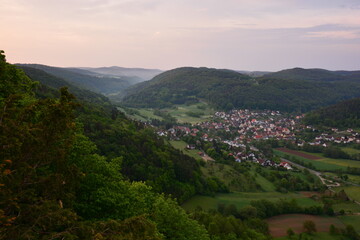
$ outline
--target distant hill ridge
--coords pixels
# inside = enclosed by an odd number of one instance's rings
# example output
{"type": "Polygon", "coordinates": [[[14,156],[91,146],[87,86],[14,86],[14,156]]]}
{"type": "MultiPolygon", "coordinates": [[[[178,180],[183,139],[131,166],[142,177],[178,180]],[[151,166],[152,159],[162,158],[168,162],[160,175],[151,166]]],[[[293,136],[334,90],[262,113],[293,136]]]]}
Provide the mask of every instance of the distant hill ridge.
{"type": "Polygon", "coordinates": [[[115,66],[111,66],[111,67],[88,68],[78,68],[81,69],[87,70],[91,72],[112,76],[116,76],[119,77],[123,76],[128,77],[132,77],[139,78],[139,82],[152,79],[154,77],[164,71],[157,69],[133,68],[127,68],[115,66]]]}
{"type": "Polygon", "coordinates": [[[323,69],[312,69],[296,68],[292,68],[294,69],[289,69],[278,71],[279,72],[270,73],[263,75],[263,77],[270,78],[276,78],[292,80],[299,80],[320,81],[333,81],[350,80],[352,77],[357,75],[359,80],[360,75],[360,71],[331,71],[323,69]]]}
{"type": "Polygon", "coordinates": [[[28,67],[36,69],[39,69],[59,78],[63,79],[76,86],[106,95],[115,94],[120,94],[127,88],[132,85],[149,79],[161,72],[161,70],[144,69],[136,68],[133,69],[129,68],[114,67],[106,68],[67,68],[55,67],[38,64],[15,64],[19,67],[28,67]]]}
{"type": "Polygon", "coordinates": [[[266,74],[261,77],[253,77],[230,70],[184,67],[167,71],[155,77],[151,80],[132,86],[126,91],[127,93],[123,100],[124,105],[132,107],[169,107],[175,104],[181,104],[195,102],[203,99],[215,107],[221,109],[243,108],[266,109],[272,109],[276,110],[304,112],[323,106],[333,104],[342,100],[356,97],[360,97],[360,76],[359,71],[331,71],[320,69],[309,69],[295,68],[266,74]]]}

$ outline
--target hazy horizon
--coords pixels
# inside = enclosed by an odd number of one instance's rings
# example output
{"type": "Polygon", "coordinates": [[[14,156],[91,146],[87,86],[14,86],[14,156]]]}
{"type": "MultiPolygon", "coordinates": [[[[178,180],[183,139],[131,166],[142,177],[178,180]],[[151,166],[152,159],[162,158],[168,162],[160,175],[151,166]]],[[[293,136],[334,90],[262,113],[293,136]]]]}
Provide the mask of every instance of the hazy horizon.
{"type": "Polygon", "coordinates": [[[61,67],[102,67],[117,66],[129,68],[142,68],[167,70],[183,66],[218,68],[242,71],[277,71],[296,67],[309,68],[321,68],[331,70],[360,70],[360,2],[356,0],[301,0],[288,1],[284,0],[265,1],[233,0],[220,1],[210,0],[191,1],[187,0],[75,0],[71,1],[39,0],[0,0],[0,26],[2,30],[0,37],[0,49],[4,50],[8,61],[12,63],[33,63],[61,67]]]}

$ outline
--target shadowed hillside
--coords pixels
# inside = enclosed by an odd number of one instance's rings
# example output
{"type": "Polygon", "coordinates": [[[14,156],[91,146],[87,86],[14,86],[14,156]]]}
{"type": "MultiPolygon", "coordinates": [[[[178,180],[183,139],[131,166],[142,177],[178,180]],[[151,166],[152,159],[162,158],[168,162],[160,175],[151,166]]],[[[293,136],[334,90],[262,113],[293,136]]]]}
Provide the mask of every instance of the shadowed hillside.
{"type": "Polygon", "coordinates": [[[318,69],[303,69],[297,68],[264,75],[263,77],[255,78],[241,74],[235,71],[204,68],[191,68],[179,68],[162,73],[151,80],[131,87],[127,90],[127,94],[123,100],[124,105],[135,107],[168,107],[174,104],[184,104],[197,102],[201,99],[206,101],[216,108],[225,110],[235,108],[270,109],[288,111],[305,112],[323,106],[336,103],[342,100],[360,96],[360,79],[356,77],[358,72],[334,72],[318,69]]]}

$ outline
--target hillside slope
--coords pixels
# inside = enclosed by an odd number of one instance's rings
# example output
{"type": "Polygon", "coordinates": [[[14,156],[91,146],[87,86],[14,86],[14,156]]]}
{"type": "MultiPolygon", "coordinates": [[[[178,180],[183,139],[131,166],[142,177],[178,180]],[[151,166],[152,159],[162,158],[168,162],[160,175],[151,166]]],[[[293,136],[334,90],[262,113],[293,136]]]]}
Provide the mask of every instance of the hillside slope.
{"type": "Polygon", "coordinates": [[[66,86],[71,93],[75,94],[82,105],[77,112],[77,120],[82,123],[85,133],[96,145],[99,154],[110,159],[122,156],[122,173],[129,179],[135,181],[145,181],[157,191],[171,194],[180,201],[184,201],[196,193],[207,193],[218,190],[208,188],[206,180],[201,175],[199,166],[195,159],[191,158],[170,146],[157,136],[152,129],[150,129],[139,123],[134,122],[128,119],[114,108],[105,96],[86,90],[76,87],[60,78],[51,75],[41,70],[27,67],[23,67],[24,72],[30,79],[41,83],[37,90],[37,95],[42,98],[51,97],[59,92],[56,89],[66,86]]]}
{"type": "Polygon", "coordinates": [[[40,82],[40,86],[38,87],[36,92],[39,96],[43,98],[58,94],[57,88],[58,90],[62,87],[68,87],[69,91],[75,95],[80,102],[85,102],[92,105],[104,107],[108,108],[112,106],[110,102],[104,95],[97,93],[93,92],[89,90],[78,87],[72,84],[61,78],[52,75],[42,70],[26,66],[21,66],[21,68],[31,80],[40,82]]]}
{"type": "Polygon", "coordinates": [[[360,98],[356,98],[345,101],[339,103],[325,108],[319,109],[309,113],[305,116],[304,120],[306,124],[315,125],[322,125],[331,127],[344,128],[358,128],[360,125],[360,98]]]}
{"type": "Polygon", "coordinates": [[[199,101],[199,99],[203,99],[215,107],[220,109],[243,108],[273,109],[276,110],[305,112],[323,106],[336,103],[342,100],[360,96],[360,78],[356,78],[356,74],[342,74],[325,70],[290,69],[275,73],[268,74],[258,78],[253,78],[234,71],[203,68],[179,68],[162,73],[149,81],[138,84],[129,88],[126,95],[123,100],[124,105],[132,107],[168,107],[174,104],[181,104],[199,101]]]}
{"type": "Polygon", "coordinates": [[[57,77],[64,79],[69,82],[79,87],[83,88],[99,93],[105,94],[117,93],[122,91],[131,85],[132,78],[122,77],[113,77],[109,76],[97,75],[89,71],[84,70],[80,69],[64,68],[54,67],[44,65],[34,64],[17,64],[18,67],[29,67],[39,69],[57,77]]]}

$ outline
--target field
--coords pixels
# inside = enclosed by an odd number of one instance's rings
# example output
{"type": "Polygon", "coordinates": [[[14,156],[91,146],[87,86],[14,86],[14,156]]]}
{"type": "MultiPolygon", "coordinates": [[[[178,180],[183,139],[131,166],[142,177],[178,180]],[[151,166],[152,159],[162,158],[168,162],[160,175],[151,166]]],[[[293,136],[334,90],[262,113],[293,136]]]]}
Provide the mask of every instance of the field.
{"type": "MultiPolygon", "coordinates": [[[[189,105],[173,105],[175,107],[162,109],[165,112],[169,114],[173,117],[176,118],[179,123],[190,123],[192,124],[208,120],[213,115],[215,111],[207,104],[203,102],[189,105]]],[[[147,121],[153,118],[156,119],[162,120],[162,117],[154,114],[154,109],[150,108],[129,108],[131,114],[127,113],[127,115],[131,118],[142,121],[147,121]]],[[[125,109],[119,107],[119,111],[120,110],[126,113],[125,109]]]]}
{"type": "Polygon", "coordinates": [[[356,186],[344,186],[346,187],[341,187],[333,188],[333,190],[337,191],[337,192],[343,189],[348,196],[352,199],[356,201],[360,202],[360,187],[356,186]]]}
{"type": "Polygon", "coordinates": [[[338,218],[334,217],[327,217],[310,215],[300,214],[286,214],[277,216],[267,219],[267,223],[269,224],[270,233],[273,237],[277,237],[286,236],[287,228],[292,228],[294,232],[298,234],[303,232],[303,221],[310,220],[314,222],[316,226],[317,232],[328,232],[331,224],[338,228],[343,228],[346,226],[338,218]]]}
{"type": "Polygon", "coordinates": [[[344,159],[338,159],[324,158],[320,160],[318,160],[325,163],[332,164],[345,167],[353,167],[360,168],[360,161],[344,159]]]}
{"type": "Polygon", "coordinates": [[[175,108],[165,109],[172,117],[176,118],[178,122],[183,123],[196,123],[208,120],[214,113],[215,111],[206,104],[201,102],[202,103],[198,103],[190,105],[176,105],[176,107],[175,108]],[[190,113],[196,113],[192,116],[189,115],[193,115],[190,113]]]}
{"type": "Polygon", "coordinates": [[[275,150],[279,156],[280,155],[285,156],[285,154],[294,156],[295,157],[305,162],[306,163],[310,163],[314,165],[318,170],[333,170],[341,168],[341,169],[346,170],[347,167],[353,167],[360,168],[360,161],[351,160],[345,159],[336,159],[328,158],[324,157],[321,153],[309,153],[282,148],[275,149],[275,150]]]}
{"type": "Polygon", "coordinates": [[[341,149],[345,152],[351,155],[354,154],[360,154],[360,150],[358,149],[356,149],[348,147],[342,147],[341,149]]]}
{"type": "Polygon", "coordinates": [[[200,150],[195,149],[193,150],[186,149],[187,143],[183,141],[169,141],[170,144],[175,148],[180,150],[185,154],[194,158],[198,160],[202,160],[202,159],[198,153],[200,150]]]}
{"type": "Polygon", "coordinates": [[[285,148],[278,148],[277,150],[282,152],[289,153],[293,155],[294,155],[304,158],[312,160],[317,160],[322,158],[317,156],[316,156],[306,153],[299,151],[297,151],[285,148]]]}
{"type": "Polygon", "coordinates": [[[344,216],[339,216],[338,218],[346,225],[352,225],[359,234],[360,232],[360,215],[348,215],[344,216]]]}
{"type": "Polygon", "coordinates": [[[319,206],[321,204],[309,198],[308,198],[301,194],[293,193],[287,193],[285,194],[277,192],[260,192],[258,193],[236,193],[222,194],[218,194],[214,197],[204,196],[196,196],[192,198],[183,204],[183,208],[190,211],[196,209],[197,206],[201,206],[204,210],[213,209],[217,209],[218,204],[234,204],[238,208],[242,208],[249,205],[251,201],[264,199],[272,201],[276,201],[281,198],[286,199],[295,199],[300,206],[306,207],[315,205],[319,206]]]}
{"type": "Polygon", "coordinates": [[[259,174],[257,174],[256,177],[256,182],[261,186],[264,191],[269,192],[275,192],[276,189],[273,183],[272,183],[268,180],[259,174]]]}
{"type": "MultiPolygon", "coordinates": [[[[285,158],[289,156],[298,160],[302,161],[307,164],[312,164],[317,170],[324,171],[334,171],[339,169],[346,170],[346,167],[337,165],[331,164],[317,160],[312,160],[298,156],[287,153],[282,152],[275,149],[274,150],[274,154],[275,154],[281,157],[285,158]]],[[[290,160],[291,162],[291,159],[287,159],[290,160]]]]}
{"type": "Polygon", "coordinates": [[[347,213],[360,213],[360,205],[357,204],[349,201],[350,202],[345,202],[337,203],[333,204],[332,208],[333,208],[335,212],[340,212],[338,211],[344,210],[346,214],[347,213]]]}

